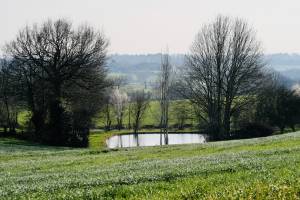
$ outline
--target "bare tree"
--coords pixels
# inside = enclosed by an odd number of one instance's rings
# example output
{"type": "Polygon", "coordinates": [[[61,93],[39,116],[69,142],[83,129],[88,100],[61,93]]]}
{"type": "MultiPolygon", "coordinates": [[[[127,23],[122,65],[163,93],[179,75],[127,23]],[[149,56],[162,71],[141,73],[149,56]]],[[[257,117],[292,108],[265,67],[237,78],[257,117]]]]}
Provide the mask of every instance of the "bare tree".
{"type": "Polygon", "coordinates": [[[116,117],[117,123],[117,127],[120,131],[121,128],[123,128],[123,118],[125,113],[125,109],[128,102],[128,97],[126,93],[125,92],[121,92],[119,88],[113,90],[110,97],[112,105],[114,109],[114,112],[116,117]]]}
{"type": "Polygon", "coordinates": [[[111,130],[112,121],[111,116],[111,110],[112,104],[111,106],[110,96],[106,93],[104,97],[102,112],[104,115],[105,122],[104,129],[109,131],[110,130],[111,130]]]}
{"type": "Polygon", "coordinates": [[[252,101],[254,100],[254,95],[259,87],[262,75],[262,69],[264,66],[262,54],[259,43],[255,40],[255,35],[247,23],[239,19],[233,20],[227,17],[220,16],[211,24],[204,26],[197,36],[191,48],[191,53],[186,56],[186,67],[183,76],[183,83],[181,87],[182,94],[188,98],[194,104],[197,109],[197,116],[206,122],[209,131],[217,137],[222,137],[230,132],[230,119],[233,114],[240,111],[252,101]]]}
{"type": "Polygon", "coordinates": [[[230,119],[233,114],[242,110],[255,102],[255,96],[258,92],[264,80],[264,68],[265,64],[263,60],[263,56],[262,52],[260,48],[260,44],[256,41],[255,36],[252,30],[248,27],[247,23],[241,20],[237,19],[232,26],[233,26],[232,31],[231,45],[230,64],[225,72],[225,85],[224,83],[225,102],[223,118],[223,123],[225,134],[228,134],[230,130],[230,119]]]}
{"type": "MultiPolygon", "coordinates": [[[[66,119],[64,115],[67,111],[64,101],[73,95],[68,94],[69,89],[75,87],[79,87],[83,90],[94,90],[90,88],[105,88],[106,69],[105,68],[107,41],[101,33],[95,31],[90,27],[86,25],[81,26],[77,29],[72,28],[72,23],[61,19],[54,22],[50,20],[40,26],[27,27],[19,32],[16,39],[6,46],[6,53],[14,60],[18,67],[17,67],[27,82],[28,96],[31,96],[28,101],[34,113],[42,112],[41,117],[45,122],[45,116],[49,116],[49,122],[47,126],[50,129],[47,138],[52,144],[64,145],[68,138],[69,133],[65,132],[64,125],[66,119]],[[35,100],[34,96],[39,96],[38,101],[46,101],[45,105],[49,111],[45,113],[45,106],[38,110],[34,107],[40,103],[30,103],[31,100],[35,100]],[[47,92],[40,92],[41,89],[47,92]],[[41,84],[44,87],[40,88],[41,84]]],[[[42,129],[38,123],[35,123],[36,130],[42,129]]],[[[38,117],[38,115],[33,116],[38,117]]]]}
{"type": "Polygon", "coordinates": [[[170,92],[171,70],[172,68],[170,63],[170,59],[168,54],[163,54],[161,60],[161,71],[159,83],[160,94],[160,98],[161,118],[160,123],[161,129],[161,133],[164,133],[165,143],[168,144],[168,130],[169,112],[169,108],[170,92]]]}
{"type": "Polygon", "coordinates": [[[132,115],[134,119],[133,124],[134,133],[136,134],[138,131],[142,122],[142,120],[145,114],[146,109],[148,108],[149,104],[150,95],[144,91],[143,90],[141,91],[137,91],[132,94],[131,99],[131,107],[132,115]]]}

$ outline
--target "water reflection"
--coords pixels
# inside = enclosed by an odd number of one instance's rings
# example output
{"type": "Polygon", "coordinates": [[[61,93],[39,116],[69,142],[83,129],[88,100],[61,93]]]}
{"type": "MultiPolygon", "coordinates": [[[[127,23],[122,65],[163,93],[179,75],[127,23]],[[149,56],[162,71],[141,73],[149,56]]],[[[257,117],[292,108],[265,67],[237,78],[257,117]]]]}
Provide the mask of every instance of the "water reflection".
{"type": "Polygon", "coordinates": [[[118,135],[110,137],[106,142],[109,149],[110,148],[135,147],[140,146],[154,146],[172,144],[181,144],[198,143],[202,143],[206,142],[205,136],[203,134],[191,133],[171,133],[167,134],[155,133],[144,133],[142,134],[134,134],[118,135]]]}

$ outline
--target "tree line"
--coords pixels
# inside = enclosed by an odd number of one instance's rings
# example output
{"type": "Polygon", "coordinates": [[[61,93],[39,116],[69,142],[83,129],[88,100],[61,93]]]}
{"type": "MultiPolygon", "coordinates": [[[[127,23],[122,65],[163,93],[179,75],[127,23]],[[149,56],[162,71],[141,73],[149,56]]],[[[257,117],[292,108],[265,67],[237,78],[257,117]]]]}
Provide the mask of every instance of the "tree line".
{"type": "Polygon", "coordinates": [[[279,126],[282,132],[287,125],[291,125],[293,129],[299,120],[299,98],[297,94],[284,86],[280,80],[275,78],[277,73],[271,72],[266,68],[266,64],[263,58],[263,53],[260,42],[256,38],[254,31],[246,22],[240,19],[234,19],[227,17],[219,16],[214,22],[203,27],[197,35],[191,47],[190,53],[186,57],[186,65],[182,72],[181,78],[178,85],[180,93],[193,104],[199,121],[204,121],[204,129],[210,134],[212,138],[218,139],[231,138],[232,121],[234,117],[242,119],[242,115],[246,115],[247,119],[237,128],[241,129],[245,128],[246,124],[252,123],[252,128],[254,128],[253,123],[255,123],[257,128],[261,128],[266,132],[271,132],[261,126],[279,126]]]}
{"type": "MultiPolygon", "coordinates": [[[[124,92],[119,88],[125,84],[124,79],[112,79],[108,77],[108,70],[106,65],[108,42],[104,34],[85,24],[76,28],[68,20],[60,19],[55,21],[50,20],[40,25],[28,26],[21,30],[13,41],[5,45],[4,56],[1,60],[0,71],[0,124],[6,134],[15,133],[18,125],[18,113],[23,110],[29,110],[27,129],[25,134],[31,139],[53,145],[72,146],[88,146],[89,129],[96,114],[100,112],[104,113],[107,127],[110,130],[112,118],[116,118],[118,130],[123,129],[123,121],[126,105],[129,110],[129,126],[136,134],[140,128],[151,98],[149,93],[143,90],[138,90],[131,93],[124,92]],[[112,117],[110,109],[113,104],[115,113],[112,117]]],[[[161,132],[167,135],[169,126],[169,109],[170,101],[177,99],[185,99],[189,101],[193,108],[198,123],[197,127],[215,139],[225,139],[236,135],[238,130],[247,131],[249,127],[266,130],[268,126],[277,127],[283,132],[286,127],[290,127],[294,130],[300,118],[300,100],[297,92],[284,86],[276,74],[267,70],[260,42],[256,38],[254,31],[244,20],[218,16],[215,21],[204,26],[196,36],[189,52],[186,56],[184,66],[176,70],[171,66],[168,53],[163,54],[157,89],[161,113],[159,117],[161,132]]],[[[177,116],[183,128],[188,113],[183,109],[185,105],[178,104],[177,116]]]]}
{"type": "MultiPolygon", "coordinates": [[[[99,110],[103,96],[103,89],[107,87],[109,83],[106,77],[107,71],[105,65],[108,42],[106,38],[99,32],[94,31],[92,27],[83,25],[75,29],[70,22],[63,20],[52,21],[50,20],[41,25],[27,26],[19,32],[15,40],[9,43],[5,47],[6,62],[1,68],[3,81],[8,83],[1,88],[5,92],[1,94],[5,105],[7,97],[11,103],[11,110],[15,109],[14,102],[16,101],[30,111],[30,118],[28,127],[32,137],[37,140],[40,140],[48,144],[74,146],[87,146],[88,129],[90,122],[92,116],[99,110]],[[5,78],[5,73],[9,78],[5,78]]],[[[12,120],[8,120],[10,131],[14,131],[14,127],[10,126],[12,120]]],[[[12,112],[7,109],[5,114],[10,117],[12,112]]]]}

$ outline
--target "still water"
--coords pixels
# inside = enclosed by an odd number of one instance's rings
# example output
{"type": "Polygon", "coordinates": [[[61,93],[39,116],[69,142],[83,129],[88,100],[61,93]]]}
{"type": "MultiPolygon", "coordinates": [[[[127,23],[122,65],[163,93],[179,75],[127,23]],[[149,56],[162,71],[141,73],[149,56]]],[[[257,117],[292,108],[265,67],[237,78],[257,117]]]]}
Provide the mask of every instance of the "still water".
{"type": "Polygon", "coordinates": [[[118,148],[127,147],[148,146],[169,145],[176,144],[180,144],[201,143],[205,143],[206,139],[205,135],[201,134],[193,133],[169,133],[168,136],[164,134],[156,133],[141,133],[137,134],[134,134],[118,135],[110,137],[106,142],[108,148],[118,148]]]}

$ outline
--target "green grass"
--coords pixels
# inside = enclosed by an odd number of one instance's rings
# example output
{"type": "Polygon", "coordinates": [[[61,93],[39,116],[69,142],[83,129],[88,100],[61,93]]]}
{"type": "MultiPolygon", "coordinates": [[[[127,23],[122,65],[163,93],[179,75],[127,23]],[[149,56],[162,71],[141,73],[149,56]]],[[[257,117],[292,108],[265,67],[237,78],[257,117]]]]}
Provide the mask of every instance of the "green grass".
{"type": "MultiPolygon", "coordinates": [[[[133,148],[112,150],[94,149],[74,149],[43,146],[9,138],[0,138],[0,199],[300,199],[300,132],[296,132],[263,138],[205,143],[207,144],[180,145],[157,147],[133,148]]],[[[90,137],[105,137],[105,134],[92,134],[90,137]]],[[[96,143],[96,138],[92,142],[96,143]]]]}
{"type": "Polygon", "coordinates": [[[100,131],[91,132],[89,138],[89,148],[94,149],[102,149],[106,148],[106,139],[114,135],[120,134],[124,134],[130,132],[130,130],[120,130],[122,131],[112,130],[114,131],[98,132],[100,131]]]}
{"type": "Polygon", "coordinates": [[[19,113],[18,116],[18,123],[22,128],[25,127],[26,127],[26,125],[28,121],[28,120],[30,117],[30,112],[28,111],[23,111],[19,113]]]}

